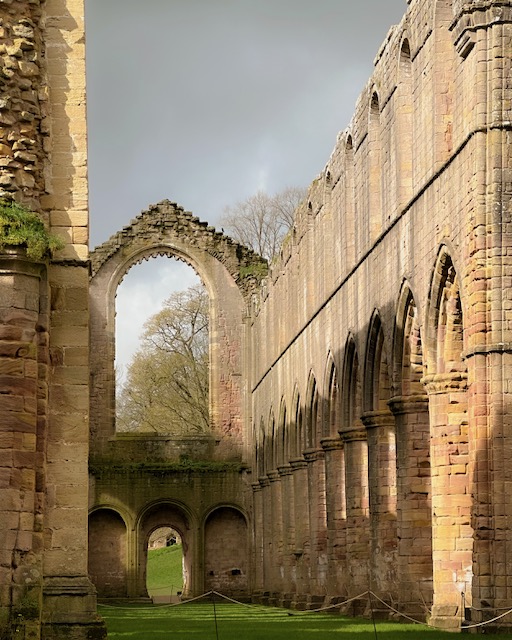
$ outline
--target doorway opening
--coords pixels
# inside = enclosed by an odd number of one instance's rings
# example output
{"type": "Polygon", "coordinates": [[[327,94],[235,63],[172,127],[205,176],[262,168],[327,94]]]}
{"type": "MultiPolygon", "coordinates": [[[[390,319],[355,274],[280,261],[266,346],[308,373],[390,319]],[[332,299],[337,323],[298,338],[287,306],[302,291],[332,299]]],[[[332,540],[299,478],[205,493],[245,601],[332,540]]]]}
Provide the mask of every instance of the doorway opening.
{"type": "Polygon", "coordinates": [[[164,602],[182,596],[184,583],[184,569],[182,539],[178,531],[170,527],[158,527],[150,536],[148,541],[147,554],[146,584],[148,593],[154,602],[164,602]]]}

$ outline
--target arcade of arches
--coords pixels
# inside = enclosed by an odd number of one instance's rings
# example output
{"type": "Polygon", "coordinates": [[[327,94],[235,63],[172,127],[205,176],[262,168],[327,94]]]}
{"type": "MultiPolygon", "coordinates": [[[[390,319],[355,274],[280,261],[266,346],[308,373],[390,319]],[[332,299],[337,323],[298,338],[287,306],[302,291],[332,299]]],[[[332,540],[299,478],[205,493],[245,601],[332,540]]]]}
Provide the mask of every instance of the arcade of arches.
{"type": "MultiPolygon", "coordinates": [[[[149,537],[160,527],[171,527],[183,538],[185,597],[213,589],[238,597],[303,609],[345,600],[369,590],[406,613],[456,631],[464,618],[479,623],[512,606],[512,385],[512,209],[511,204],[512,0],[408,0],[405,18],[390,31],[375,60],[374,72],[356,105],[354,117],[296,213],[294,226],[263,280],[261,259],[168,200],[154,205],[89,255],[87,245],[86,123],[84,105],[83,0],[26,3],[16,0],[0,5],[5,34],[31,20],[35,48],[45,42],[45,56],[10,78],[11,88],[23,101],[26,69],[43,103],[26,107],[48,114],[45,128],[29,132],[38,153],[0,166],[1,185],[39,212],[68,243],[56,256],[36,263],[13,249],[0,254],[0,371],[4,401],[0,452],[0,630],[29,598],[37,612],[25,625],[47,640],[102,638],[106,632],[96,616],[96,597],[146,597],[146,556],[149,537]],[[115,420],[115,294],[129,268],[156,255],[171,256],[190,264],[205,285],[210,299],[210,433],[183,437],[116,432],[115,420]],[[44,171],[21,171],[19,163],[45,158],[44,171]]],[[[16,110],[7,118],[0,151],[27,143],[16,110]]],[[[353,600],[349,612],[364,613],[365,600],[353,600]]]]}

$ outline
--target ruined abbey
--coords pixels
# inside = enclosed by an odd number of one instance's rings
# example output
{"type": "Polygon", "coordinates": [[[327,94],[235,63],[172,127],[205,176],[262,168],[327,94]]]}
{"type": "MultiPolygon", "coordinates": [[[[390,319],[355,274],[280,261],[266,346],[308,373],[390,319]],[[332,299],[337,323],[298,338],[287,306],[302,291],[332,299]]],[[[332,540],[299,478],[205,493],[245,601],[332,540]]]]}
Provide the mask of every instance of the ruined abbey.
{"type": "MultiPolygon", "coordinates": [[[[149,536],[160,527],[172,527],[184,541],[184,598],[212,590],[257,601],[303,609],[343,602],[370,591],[395,609],[449,630],[491,619],[512,607],[512,202],[512,0],[408,0],[402,23],[392,28],[376,56],[374,73],[361,93],[351,122],[296,213],[295,225],[263,280],[260,258],[169,200],[155,204],[101,246],[89,252],[83,0],[1,0],[0,9],[0,195],[35,211],[65,247],[36,260],[21,246],[2,245],[0,257],[0,637],[91,640],[107,635],[96,608],[97,599],[146,597],[146,559],[149,536]],[[210,296],[210,434],[183,437],[115,431],[115,299],[117,287],[132,266],[155,255],[175,256],[195,268],[210,296]]],[[[348,613],[365,614],[366,596],[343,606],[348,613]]]]}

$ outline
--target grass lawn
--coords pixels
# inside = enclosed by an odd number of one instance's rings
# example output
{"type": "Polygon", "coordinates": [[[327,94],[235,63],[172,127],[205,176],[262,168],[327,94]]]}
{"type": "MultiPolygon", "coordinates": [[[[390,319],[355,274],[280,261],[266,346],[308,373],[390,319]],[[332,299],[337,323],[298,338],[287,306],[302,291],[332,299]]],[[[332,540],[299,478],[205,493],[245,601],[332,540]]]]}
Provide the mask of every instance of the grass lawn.
{"type": "Polygon", "coordinates": [[[175,595],[178,591],[182,591],[183,580],[182,569],[182,544],[176,544],[169,547],[165,547],[148,551],[147,578],[147,587],[150,596],[159,595],[175,595]]]}
{"type": "MultiPolygon", "coordinates": [[[[98,608],[107,625],[109,640],[142,640],[171,638],[175,640],[267,640],[276,638],[282,640],[341,639],[343,635],[360,640],[453,640],[455,634],[437,631],[421,625],[377,622],[375,630],[371,621],[347,618],[331,614],[302,614],[276,608],[257,606],[246,606],[221,602],[203,601],[172,606],[116,609],[103,606],[98,608]]],[[[503,640],[512,640],[512,633],[495,636],[503,640]]]]}

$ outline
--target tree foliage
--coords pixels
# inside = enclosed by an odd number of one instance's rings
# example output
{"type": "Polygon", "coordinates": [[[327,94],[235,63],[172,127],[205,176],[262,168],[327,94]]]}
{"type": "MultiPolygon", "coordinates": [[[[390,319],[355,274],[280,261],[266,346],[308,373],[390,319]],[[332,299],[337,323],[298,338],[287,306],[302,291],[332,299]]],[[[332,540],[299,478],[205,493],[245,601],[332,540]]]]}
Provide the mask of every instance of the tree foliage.
{"type": "Polygon", "coordinates": [[[122,386],[117,398],[117,427],[118,431],[170,433],[176,435],[209,432],[209,371],[208,296],[202,284],[173,294],[164,304],[164,308],[146,322],[140,348],[134,356],[128,369],[126,382],[122,386]]]}
{"type": "Polygon", "coordinates": [[[226,207],[221,222],[230,234],[236,241],[249,247],[257,253],[270,261],[278,254],[283,240],[293,224],[295,210],[306,195],[306,190],[298,187],[289,187],[273,195],[260,191],[243,201],[238,202],[234,205],[226,207]]]}

